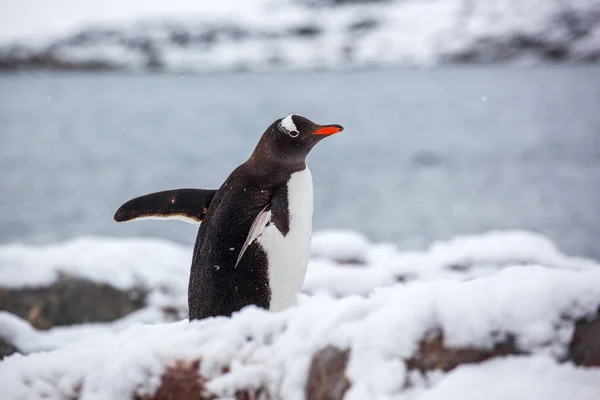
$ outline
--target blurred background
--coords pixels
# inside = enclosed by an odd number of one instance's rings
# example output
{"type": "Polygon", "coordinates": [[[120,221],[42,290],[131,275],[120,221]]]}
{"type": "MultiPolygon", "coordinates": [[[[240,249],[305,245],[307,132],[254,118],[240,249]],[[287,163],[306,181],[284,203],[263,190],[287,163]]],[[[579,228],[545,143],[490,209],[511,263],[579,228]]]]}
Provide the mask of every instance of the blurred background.
{"type": "Polygon", "coordinates": [[[600,260],[600,0],[289,0],[153,1],[1,0],[0,17],[0,243],[50,244],[84,235],[157,237],[188,245],[194,242],[197,227],[176,222],[113,223],[113,212],[126,200],[149,192],[182,187],[217,188],[235,167],[246,160],[264,129],[276,119],[295,112],[320,123],[339,123],[346,131],[321,143],[309,157],[315,188],[314,228],[349,228],[363,233],[373,240],[392,242],[404,249],[422,249],[436,239],[503,229],[530,229],[553,239],[563,251],[600,260]]]}

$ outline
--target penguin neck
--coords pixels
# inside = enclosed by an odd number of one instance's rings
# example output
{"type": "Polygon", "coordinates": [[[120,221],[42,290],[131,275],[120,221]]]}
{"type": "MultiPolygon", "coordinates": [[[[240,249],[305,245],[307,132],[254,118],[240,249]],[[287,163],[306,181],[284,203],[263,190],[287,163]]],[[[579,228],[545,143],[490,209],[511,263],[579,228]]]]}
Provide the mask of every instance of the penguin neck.
{"type": "Polygon", "coordinates": [[[253,152],[248,159],[247,163],[260,169],[269,170],[286,170],[291,173],[303,170],[306,168],[306,154],[300,153],[290,153],[280,154],[280,152],[276,151],[268,144],[260,140],[253,152]]]}

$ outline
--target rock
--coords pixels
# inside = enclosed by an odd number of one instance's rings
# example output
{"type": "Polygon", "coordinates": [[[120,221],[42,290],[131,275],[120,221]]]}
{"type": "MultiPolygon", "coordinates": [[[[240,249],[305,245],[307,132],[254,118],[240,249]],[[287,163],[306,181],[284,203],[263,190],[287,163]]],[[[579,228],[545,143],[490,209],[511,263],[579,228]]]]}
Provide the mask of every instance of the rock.
{"type": "Polygon", "coordinates": [[[166,369],[161,378],[161,383],[157,391],[152,395],[136,395],[134,400],[170,400],[174,399],[185,400],[207,400],[215,398],[211,394],[207,393],[205,386],[206,380],[198,374],[200,362],[197,360],[187,364],[178,362],[173,366],[166,369]]]}
{"type": "Polygon", "coordinates": [[[491,358],[501,356],[522,354],[515,346],[514,338],[510,337],[504,342],[497,343],[492,349],[464,348],[449,348],[444,345],[444,337],[443,332],[438,331],[430,334],[419,343],[419,351],[412,357],[405,361],[409,370],[417,370],[423,373],[433,370],[440,370],[447,372],[462,364],[466,364],[483,362],[491,358]]]}
{"type": "Polygon", "coordinates": [[[342,351],[332,346],[328,346],[314,355],[311,364],[307,381],[306,390],[307,398],[314,400],[342,400],[346,391],[350,388],[350,383],[344,373],[348,361],[349,351],[342,351]]]}
{"type": "Polygon", "coordinates": [[[590,367],[600,367],[600,310],[594,319],[577,321],[569,349],[569,357],[575,364],[590,367]]]}
{"type": "MultiPolygon", "coordinates": [[[[161,383],[156,392],[152,395],[136,395],[133,400],[210,400],[217,399],[216,396],[208,392],[205,386],[207,380],[199,374],[200,361],[197,360],[190,363],[176,362],[174,366],[167,368],[161,377],[161,383]]],[[[237,400],[266,400],[270,398],[261,387],[257,390],[249,389],[236,391],[234,397],[237,400]]]]}
{"type": "Polygon", "coordinates": [[[5,357],[15,353],[19,351],[17,349],[10,343],[6,340],[0,337],[0,360],[1,360],[5,357]]]}
{"type": "Polygon", "coordinates": [[[35,287],[13,288],[0,287],[0,310],[6,310],[26,320],[38,329],[48,329],[54,326],[80,323],[101,322],[113,321],[141,308],[146,304],[146,293],[140,289],[122,291],[106,284],[72,276],[63,275],[50,286],[42,287],[35,287]]]}

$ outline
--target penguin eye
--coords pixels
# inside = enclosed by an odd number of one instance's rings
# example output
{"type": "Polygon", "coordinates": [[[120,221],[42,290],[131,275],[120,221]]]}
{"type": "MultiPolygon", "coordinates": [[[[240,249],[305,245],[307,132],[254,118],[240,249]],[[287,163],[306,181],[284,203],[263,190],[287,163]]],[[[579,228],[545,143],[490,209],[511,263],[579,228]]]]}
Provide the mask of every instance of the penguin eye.
{"type": "Polygon", "coordinates": [[[279,131],[288,135],[293,138],[299,136],[299,132],[296,130],[290,130],[287,128],[280,122],[278,125],[278,129],[279,131]]]}

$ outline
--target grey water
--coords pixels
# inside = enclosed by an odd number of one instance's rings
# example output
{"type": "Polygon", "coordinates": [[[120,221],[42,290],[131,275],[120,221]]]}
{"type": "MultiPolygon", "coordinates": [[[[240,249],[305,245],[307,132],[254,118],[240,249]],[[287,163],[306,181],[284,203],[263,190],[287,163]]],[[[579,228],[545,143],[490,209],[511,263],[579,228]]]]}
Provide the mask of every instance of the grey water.
{"type": "Polygon", "coordinates": [[[203,75],[86,73],[28,73],[0,75],[0,242],[50,243],[83,235],[159,237],[189,244],[194,242],[197,227],[176,221],[139,221],[121,225],[112,221],[113,212],[127,199],[149,192],[181,187],[217,188],[232,170],[249,156],[259,136],[273,120],[294,112],[320,123],[341,123],[346,130],[319,143],[307,160],[313,174],[315,198],[315,230],[327,228],[349,228],[365,233],[370,239],[391,241],[404,248],[422,248],[437,239],[501,229],[529,229],[550,237],[565,252],[600,259],[600,67],[549,66],[537,68],[494,67],[330,73],[225,74],[203,75]]]}

